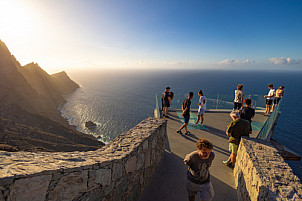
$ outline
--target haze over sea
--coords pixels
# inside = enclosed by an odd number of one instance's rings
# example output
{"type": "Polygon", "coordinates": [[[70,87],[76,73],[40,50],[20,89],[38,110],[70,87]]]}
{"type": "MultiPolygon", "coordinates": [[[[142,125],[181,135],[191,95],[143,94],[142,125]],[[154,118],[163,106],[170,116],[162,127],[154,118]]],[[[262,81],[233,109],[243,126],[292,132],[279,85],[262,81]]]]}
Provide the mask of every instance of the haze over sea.
{"type": "MultiPolygon", "coordinates": [[[[180,108],[182,101],[186,98],[186,94],[190,91],[194,91],[194,96],[191,108],[198,108],[196,103],[198,99],[197,93],[201,88],[208,99],[208,109],[214,108],[218,105],[214,100],[218,98],[231,103],[226,103],[221,107],[228,108],[232,108],[232,103],[234,98],[234,94],[237,84],[243,84],[246,97],[250,96],[256,98],[256,107],[265,107],[265,99],[262,97],[268,93],[267,84],[273,83],[276,90],[280,85],[285,85],[285,95],[281,107],[282,113],[280,117],[274,134],[274,138],[287,147],[299,154],[302,155],[302,151],[301,147],[302,143],[302,108],[300,102],[302,100],[301,85],[302,72],[268,71],[252,71],[192,70],[165,70],[161,71],[157,70],[140,71],[128,70],[111,70],[106,71],[74,71],[68,72],[71,78],[77,82],[81,87],[73,93],[65,97],[68,101],[65,105],[61,107],[62,115],[68,120],[70,124],[75,125],[79,131],[94,135],[107,143],[122,133],[130,129],[145,118],[152,116],[155,106],[155,97],[157,93],[159,98],[167,85],[176,95],[172,102],[172,107],[180,108]],[[92,130],[85,128],[85,122],[92,121],[97,123],[97,127],[92,130]]],[[[296,175],[302,178],[302,161],[297,162],[288,162],[293,169],[296,175]]],[[[205,126],[206,124],[206,114],[205,116],[205,126]]]]}

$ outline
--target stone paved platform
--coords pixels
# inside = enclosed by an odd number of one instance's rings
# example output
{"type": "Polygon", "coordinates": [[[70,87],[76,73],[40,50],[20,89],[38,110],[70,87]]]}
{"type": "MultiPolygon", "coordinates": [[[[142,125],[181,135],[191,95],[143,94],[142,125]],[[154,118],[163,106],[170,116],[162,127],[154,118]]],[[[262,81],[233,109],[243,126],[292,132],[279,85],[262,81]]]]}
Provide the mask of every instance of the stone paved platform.
{"type": "MultiPolygon", "coordinates": [[[[183,162],[185,155],[195,150],[196,150],[195,145],[198,139],[203,137],[211,140],[214,145],[214,151],[216,156],[210,169],[211,175],[211,179],[215,193],[214,201],[232,201],[237,200],[237,194],[234,185],[233,171],[221,162],[229,157],[230,153],[228,149],[228,137],[225,133],[226,128],[228,123],[231,119],[228,112],[216,113],[206,113],[204,124],[207,129],[192,129],[189,131],[193,134],[187,136],[178,134],[175,132],[181,125],[181,123],[176,112],[169,112],[170,118],[167,118],[168,121],[167,128],[168,139],[165,153],[163,158],[153,175],[144,191],[140,197],[139,201],[181,201],[188,200],[185,184],[187,167],[183,162]]],[[[258,113],[252,121],[259,122],[265,122],[268,117],[258,113]]],[[[256,137],[259,131],[253,131],[252,137],[256,137]]],[[[195,200],[201,200],[197,195],[195,200]]]]}

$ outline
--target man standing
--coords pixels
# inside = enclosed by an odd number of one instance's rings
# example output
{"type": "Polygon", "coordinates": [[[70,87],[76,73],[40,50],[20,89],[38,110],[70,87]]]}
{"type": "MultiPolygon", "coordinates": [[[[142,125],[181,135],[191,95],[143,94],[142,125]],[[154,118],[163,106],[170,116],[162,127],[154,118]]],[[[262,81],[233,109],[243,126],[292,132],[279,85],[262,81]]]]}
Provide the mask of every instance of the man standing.
{"type": "Polygon", "coordinates": [[[193,97],[193,92],[189,92],[188,97],[189,98],[185,99],[182,105],[182,109],[183,113],[180,115],[184,117],[184,123],[179,129],[178,131],[177,129],[177,133],[182,134],[181,130],[184,128],[185,128],[186,133],[184,134],[189,134],[191,133],[187,130],[187,126],[190,118],[190,110],[191,100],[193,97]]]}
{"type": "Polygon", "coordinates": [[[273,88],[273,84],[269,84],[268,87],[270,89],[268,95],[263,96],[266,98],[267,98],[266,101],[266,109],[264,113],[264,115],[269,115],[270,113],[271,108],[270,108],[275,98],[276,92],[275,94],[275,89],[273,88]]]}
{"type": "Polygon", "coordinates": [[[166,88],[162,95],[162,100],[163,112],[163,116],[168,118],[167,114],[168,110],[168,109],[170,106],[171,101],[170,92],[170,87],[166,87],[166,88]]]}
{"type": "Polygon", "coordinates": [[[186,155],[185,160],[184,158],[184,163],[189,166],[187,174],[187,183],[186,183],[189,199],[190,201],[194,201],[197,193],[200,192],[200,196],[201,200],[206,201],[211,201],[214,196],[214,191],[210,179],[210,174],[209,169],[215,156],[214,152],[212,152],[213,148],[213,144],[208,140],[204,138],[202,138],[197,141],[196,146],[198,150],[186,155]]]}
{"type": "Polygon", "coordinates": [[[238,148],[241,138],[241,136],[248,136],[248,138],[250,133],[251,135],[252,130],[250,122],[246,120],[242,119],[240,119],[239,113],[238,113],[234,111],[230,113],[230,115],[233,121],[230,122],[227,128],[226,133],[229,137],[230,135],[229,142],[229,149],[231,152],[231,154],[228,160],[222,162],[225,164],[229,167],[233,169],[236,161],[237,152],[238,148]]]}

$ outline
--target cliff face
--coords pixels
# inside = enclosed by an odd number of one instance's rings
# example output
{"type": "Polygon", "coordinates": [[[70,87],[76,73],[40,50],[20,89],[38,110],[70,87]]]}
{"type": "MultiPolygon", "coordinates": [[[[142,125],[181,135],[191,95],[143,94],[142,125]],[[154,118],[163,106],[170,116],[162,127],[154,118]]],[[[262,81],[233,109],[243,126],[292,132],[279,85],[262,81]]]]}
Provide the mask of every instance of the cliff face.
{"type": "Polygon", "coordinates": [[[54,83],[59,90],[61,94],[68,94],[75,90],[77,88],[79,88],[79,85],[70,79],[65,71],[60,72],[55,74],[52,74],[51,77],[54,83]]]}
{"type": "MultiPolygon", "coordinates": [[[[90,135],[90,140],[86,140],[87,135],[78,132],[65,121],[56,107],[65,101],[61,94],[66,93],[70,93],[80,86],[71,80],[65,72],[50,75],[46,72],[37,64],[31,63],[23,67],[10,52],[5,44],[0,39],[0,119],[1,126],[0,133],[0,143],[4,142],[15,147],[19,150],[24,150],[21,143],[12,143],[22,139],[28,142],[33,142],[31,135],[36,136],[35,139],[43,138],[46,135],[51,142],[51,136],[56,136],[57,140],[63,136],[75,135],[74,138],[64,139],[71,145],[80,144],[81,139],[85,142],[87,146],[93,146],[102,144],[90,135]],[[48,132],[44,127],[48,124],[53,126],[56,132],[48,132]],[[38,121],[43,119],[43,127],[38,124],[33,124],[33,122],[38,121]],[[27,120],[24,124],[22,117],[27,118],[27,120]],[[44,132],[35,132],[37,129],[44,132]],[[4,126],[7,124],[11,126],[4,126]]],[[[66,149],[50,149],[46,142],[43,149],[52,151],[57,150],[57,151],[66,149]]],[[[32,151],[34,146],[28,146],[32,151]]],[[[67,150],[73,150],[71,148],[67,150]]]]}
{"type": "Polygon", "coordinates": [[[57,110],[58,105],[65,102],[64,98],[60,95],[63,93],[69,93],[73,91],[79,86],[68,77],[66,73],[58,73],[51,76],[41,68],[38,64],[32,63],[28,64],[23,67],[20,64],[10,52],[4,43],[0,40],[0,100],[3,105],[14,104],[19,106],[26,111],[44,116],[60,123],[66,125],[65,121],[57,110]]]}
{"type": "Polygon", "coordinates": [[[22,67],[17,68],[19,71],[26,79],[31,86],[39,95],[51,100],[49,102],[53,103],[52,107],[55,107],[61,103],[65,102],[64,101],[63,97],[61,95],[60,91],[56,86],[50,75],[42,69],[39,65],[34,63],[30,63],[22,67]]]}

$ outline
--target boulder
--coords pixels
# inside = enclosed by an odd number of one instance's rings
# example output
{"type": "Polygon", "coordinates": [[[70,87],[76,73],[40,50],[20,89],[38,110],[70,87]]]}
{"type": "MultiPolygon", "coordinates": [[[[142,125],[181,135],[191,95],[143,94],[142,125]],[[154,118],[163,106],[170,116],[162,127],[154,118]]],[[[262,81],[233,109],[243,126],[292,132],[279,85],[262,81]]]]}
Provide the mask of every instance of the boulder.
{"type": "Polygon", "coordinates": [[[89,128],[97,126],[96,125],[94,122],[90,121],[89,121],[85,123],[85,127],[89,128]]]}

